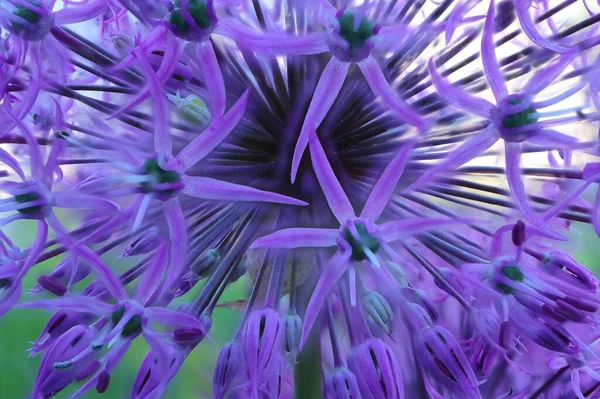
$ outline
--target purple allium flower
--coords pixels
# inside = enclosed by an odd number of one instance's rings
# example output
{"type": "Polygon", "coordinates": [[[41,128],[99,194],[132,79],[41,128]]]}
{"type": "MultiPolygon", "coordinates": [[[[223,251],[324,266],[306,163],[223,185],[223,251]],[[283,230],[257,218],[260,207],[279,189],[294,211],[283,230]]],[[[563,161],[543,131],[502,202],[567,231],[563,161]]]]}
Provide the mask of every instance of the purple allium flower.
{"type": "Polygon", "coordinates": [[[600,93],[599,16],[586,0],[303,1],[291,0],[92,0],[86,1],[8,0],[0,8],[0,316],[10,311],[24,318],[30,307],[51,312],[28,352],[41,359],[31,397],[48,398],[64,392],[76,399],[91,391],[118,398],[119,365],[131,346],[143,339],[148,347],[128,396],[137,399],[171,397],[170,383],[198,352],[213,376],[193,365],[195,390],[220,398],[546,398],[595,397],[600,393],[599,281],[578,256],[596,244],[600,233],[600,167],[598,145],[600,93]],[[218,308],[243,308],[237,329],[224,329],[218,308]],[[228,303],[225,293],[238,293],[238,299],[228,303]],[[36,234],[27,244],[28,228],[36,234]],[[251,285],[249,296],[239,286],[251,285]]]}

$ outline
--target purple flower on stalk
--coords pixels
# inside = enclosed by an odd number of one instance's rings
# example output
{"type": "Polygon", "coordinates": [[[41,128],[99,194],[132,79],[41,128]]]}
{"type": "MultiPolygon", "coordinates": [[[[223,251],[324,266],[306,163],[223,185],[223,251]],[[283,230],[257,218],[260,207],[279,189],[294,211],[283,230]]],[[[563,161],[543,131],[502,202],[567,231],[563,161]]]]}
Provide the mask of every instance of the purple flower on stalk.
{"type": "Polygon", "coordinates": [[[88,369],[100,366],[93,362],[93,353],[91,352],[81,357],[78,362],[67,367],[59,368],[55,367],[56,364],[61,364],[63,360],[76,356],[83,352],[92,344],[94,337],[94,332],[92,328],[80,324],[69,329],[60,336],[47,351],[42,360],[32,392],[32,397],[36,398],[41,397],[50,397],[63,389],[76,379],[88,369]]]}
{"type": "MultiPolygon", "coordinates": [[[[48,61],[62,81],[66,80],[64,73],[68,64],[68,55],[51,33],[52,28],[59,25],[76,23],[89,20],[103,13],[108,7],[106,0],[94,0],[88,3],[86,7],[65,7],[53,13],[55,0],[10,0],[3,3],[0,9],[0,24],[11,33],[11,37],[14,41],[11,51],[16,61],[15,71],[22,66],[28,54],[31,59],[29,66],[31,70],[31,81],[26,92],[20,100],[19,108],[13,111],[18,120],[22,120],[31,110],[40,93],[46,77],[43,70],[42,61],[48,61]]],[[[16,119],[2,116],[2,129],[0,136],[4,133],[9,132],[16,126],[16,119]]],[[[2,94],[5,95],[5,88],[2,88],[2,94]]]]}
{"type": "Polygon", "coordinates": [[[329,379],[327,386],[327,399],[351,399],[360,398],[360,392],[356,376],[349,370],[344,367],[341,367],[334,370],[329,379]]]}
{"type": "MultiPolygon", "coordinates": [[[[144,337],[156,358],[157,372],[165,374],[171,365],[170,344],[164,339],[165,335],[157,331],[148,323],[155,323],[178,328],[173,331],[172,338],[177,340],[177,334],[181,328],[198,330],[200,339],[208,329],[198,318],[186,313],[170,310],[153,304],[159,302],[158,298],[167,268],[167,247],[163,238],[156,253],[131,298],[127,294],[124,287],[106,266],[102,265],[106,271],[106,275],[119,285],[108,291],[118,303],[114,304],[106,303],[99,299],[83,295],[66,297],[52,300],[42,300],[27,302],[17,306],[26,308],[56,309],[69,313],[78,313],[93,316],[97,320],[94,324],[97,330],[92,342],[76,352],[54,361],[53,366],[55,370],[72,370],[95,352],[105,347],[111,348],[100,360],[100,365],[81,388],[72,397],[78,397],[96,385],[99,392],[105,389],[110,373],[127,351],[133,340],[140,335],[144,337]]],[[[59,345],[62,341],[59,337],[53,346],[59,345]]],[[[107,288],[111,283],[106,283],[107,288]]]]}
{"type": "Polygon", "coordinates": [[[226,344],[222,347],[218,357],[213,376],[213,392],[215,399],[220,399],[224,398],[234,381],[243,362],[243,355],[240,343],[236,341],[233,341],[226,344]]]}
{"type": "Polygon", "coordinates": [[[7,193],[0,203],[2,216],[34,220],[57,234],[37,234],[40,250],[18,248],[0,230],[0,287],[7,303],[17,300],[21,290],[10,284],[24,269],[34,286],[30,293],[59,298],[20,306],[55,310],[29,352],[43,357],[34,395],[48,398],[75,381],[75,398],[92,389],[109,395],[118,377],[115,367],[135,340],[143,335],[151,346],[132,385],[131,399],[157,399],[167,395],[167,386],[213,326],[212,311],[220,306],[236,308],[245,300],[224,304],[224,293],[244,274],[253,286],[239,329],[220,354],[213,373],[214,398],[293,398],[292,390],[317,389],[303,396],[354,399],[428,395],[437,398],[594,396],[598,391],[598,281],[573,255],[578,248],[565,233],[582,229],[575,223],[597,223],[597,213],[581,198],[598,179],[592,163],[582,173],[582,155],[597,154],[597,139],[584,128],[597,128],[599,98],[597,46],[598,15],[572,20],[581,1],[538,2],[535,12],[528,0],[501,0],[494,15],[472,15],[479,0],[428,2],[417,0],[372,2],[192,0],[113,0],[69,1],[57,12],[53,1],[11,0],[3,5],[0,51],[0,129],[1,177],[7,193]],[[514,214],[510,193],[502,188],[508,170],[478,157],[460,170],[451,164],[442,183],[403,194],[400,190],[434,167],[483,125],[496,130],[496,137],[547,164],[508,167],[509,183],[517,170],[529,203],[549,207],[534,220],[514,214]],[[486,89],[486,74],[494,93],[506,80],[524,92],[489,103],[477,100],[466,105],[486,123],[456,110],[458,89],[474,93],[486,89]],[[70,191],[83,194],[84,206],[58,220],[53,197],[70,191]],[[302,342],[307,349],[321,347],[314,364],[297,355],[302,342]],[[298,250],[246,251],[253,241],[268,247],[309,247],[298,250]],[[503,55],[500,85],[493,82],[499,68],[490,68],[490,54],[503,55]],[[308,384],[300,378],[309,369],[324,377],[326,384],[308,384]],[[547,132],[564,123],[580,142],[547,132]],[[34,265],[54,260],[63,255],[52,271],[35,270],[34,265]],[[289,163],[303,179],[301,185],[289,185],[289,163]],[[569,103],[578,94],[594,105],[574,108],[569,103]],[[315,198],[307,207],[278,206],[271,203],[305,205],[293,197],[315,198]],[[299,162],[305,146],[310,146],[312,166],[299,162]],[[560,103],[577,114],[559,119],[548,118],[562,113],[560,103]],[[483,28],[483,53],[471,51],[483,28]],[[323,315],[322,334],[307,334],[323,315]],[[322,148],[336,150],[330,164],[322,148]],[[363,196],[368,199],[362,212],[355,211],[363,196]],[[178,309],[170,307],[173,297],[184,303],[178,309]],[[422,59],[432,56],[432,74],[422,59]],[[454,77],[452,86],[435,74],[454,77]]]}
{"type": "Polygon", "coordinates": [[[348,364],[349,368],[356,376],[364,399],[404,399],[404,390],[402,377],[398,363],[395,355],[389,346],[383,341],[377,338],[372,338],[361,343],[358,347],[354,348],[348,357],[348,364]]]}
{"type": "MultiPolygon", "coordinates": [[[[430,373],[434,380],[441,385],[457,398],[481,399],[481,395],[478,388],[478,382],[474,373],[467,359],[460,346],[452,334],[441,326],[432,326],[425,328],[417,334],[418,340],[415,350],[425,372],[430,373]]],[[[443,398],[428,381],[426,386],[430,395],[433,397],[443,398]]]]}
{"type": "MultiPolygon", "coordinates": [[[[15,123],[22,133],[27,143],[30,154],[30,178],[27,178],[18,161],[6,150],[0,149],[0,161],[9,167],[16,174],[20,181],[13,181],[7,180],[0,182],[0,189],[11,196],[2,202],[0,212],[17,212],[0,220],[0,227],[19,220],[28,219],[37,220],[37,233],[32,245],[27,251],[23,259],[12,256],[6,257],[6,262],[11,264],[0,271],[0,278],[3,282],[4,294],[0,303],[0,315],[6,313],[16,302],[20,296],[21,290],[21,280],[34,264],[46,244],[49,226],[54,230],[60,240],[70,243],[68,234],[54,213],[53,207],[72,209],[99,209],[109,213],[120,209],[116,203],[106,199],[82,193],[76,190],[62,191],[64,192],[53,191],[54,175],[59,168],[57,161],[64,151],[65,145],[62,139],[57,139],[51,149],[44,166],[40,149],[34,138],[33,132],[4,106],[4,111],[15,123]]],[[[92,256],[83,250],[82,257],[92,256]]]]}
{"type": "Polygon", "coordinates": [[[273,377],[278,363],[277,358],[278,349],[281,342],[283,331],[282,321],[277,311],[267,308],[252,312],[247,322],[242,340],[242,347],[244,354],[246,369],[249,379],[250,384],[249,389],[249,397],[252,399],[260,399],[259,393],[263,381],[268,380],[273,377]]]}
{"type": "Polygon", "coordinates": [[[566,46],[544,37],[538,30],[533,20],[529,11],[530,8],[533,3],[533,0],[515,0],[514,3],[519,22],[523,31],[529,39],[539,47],[558,53],[566,53],[574,50],[573,48],[566,46]]]}
{"type": "Polygon", "coordinates": [[[382,98],[386,106],[404,122],[416,127],[422,132],[427,130],[430,124],[407,104],[397,93],[388,81],[376,59],[371,53],[375,50],[380,50],[386,42],[400,35],[409,33],[411,29],[402,25],[380,26],[366,16],[375,12],[368,3],[352,11],[344,8],[338,11],[328,1],[320,0],[319,22],[326,27],[327,31],[295,36],[271,33],[257,34],[234,21],[228,21],[233,27],[230,32],[237,33],[235,39],[254,49],[271,54],[304,55],[311,55],[330,52],[332,56],[320,77],[304,120],[293,155],[291,170],[291,182],[295,181],[301,158],[309,142],[310,137],[319,127],[339,94],[351,64],[356,62],[374,95],[382,98]]]}
{"type": "Polygon", "coordinates": [[[520,167],[521,153],[521,143],[526,142],[544,145],[550,145],[556,148],[572,148],[577,142],[576,138],[560,133],[550,128],[556,122],[538,120],[545,115],[538,110],[558,103],[574,93],[566,92],[547,100],[535,102],[535,97],[543,90],[548,87],[575,58],[575,52],[562,55],[551,65],[541,68],[529,81],[521,93],[509,95],[496,55],[493,36],[495,11],[494,0],[488,10],[483,31],[481,50],[485,76],[496,100],[496,105],[480,98],[474,97],[449,83],[438,73],[433,60],[428,65],[433,83],[439,94],[446,102],[466,112],[486,119],[490,123],[485,129],[475,134],[453,151],[439,163],[425,172],[416,182],[405,190],[410,191],[429,183],[440,174],[455,169],[482,154],[498,141],[503,139],[505,148],[506,178],[516,206],[529,221],[538,225],[545,225],[531,208],[528,202],[520,167]]]}
{"type": "MultiPolygon", "coordinates": [[[[175,0],[169,6],[164,19],[152,21],[158,26],[136,47],[137,51],[145,53],[150,49],[161,44],[165,45],[165,52],[160,66],[156,72],[157,87],[163,86],[177,66],[177,56],[181,54],[188,43],[192,43],[197,60],[190,60],[201,71],[206,87],[206,96],[209,101],[209,109],[216,126],[211,125],[206,129],[220,129],[219,123],[228,123],[220,120],[224,116],[226,105],[226,93],[224,79],[210,37],[216,35],[227,37],[235,37],[227,18],[223,19],[217,17],[220,8],[219,3],[212,0],[175,0]]],[[[151,81],[147,86],[142,89],[128,104],[113,113],[113,117],[123,114],[157,93],[152,94],[151,81]]],[[[133,54],[126,57],[117,65],[111,69],[116,70],[129,67],[135,63],[136,58],[133,54]]],[[[135,5],[127,3],[126,7],[135,5]]]]}
{"type": "Polygon", "coordinates": [[[320,277],[309,302],[305,316],[300,346],[303,346],[329,294],[342,275],[348,270],[350,277],[350,293],[352,305],[356,305],[356,289],[355,282],[357,273],[380,273],[386,266],[380,258],[384,256],[397,261],[400,257],[389,244],[393,242],[420,232],[442,226],[462,222],[454,219],[430,218],[400,220],[379,224],[375,223],[379,218],[393,193],[407,163],[413,143],[406,144],[390,162],[371,191],[360,215],[356,215],[352,206],[335,175],[317,135],[313,134],[310,138],[310,149],[313,168],[330,208],[340,225],[340,229],[310,228],[294,228],[284,229],[260,238],[253,243],[250,248],[324,248],[337,246],[338,250],[328,263],[320,277]],[[372,271],[358,267],[364,260],[372,267],[372,271]]]}
{"type": "MultiPolygon", "coordinates": [[[[147,159],[136,159],[132,166],[132,156],[125,156],[126,161],[113,163],[121,170],[136,175],[124,180],[137,183],[136,191],[141,193],[127,209],[127,215],[135,215],[133,222],[134,230],[140,226],[152,200],[156,198],[164,203],[164,213],[168,223],[171,246],[171,271],[164,286],[166,290],[172,288],[172,283],[180,278],[184,266],[187,235],[184,215],[180,203],[179,194],[206,200],[225,201],[258,201],[305,206],[308,203],[287,196],[250,187],[205,177],[187,175],[186,172],[203,159],[225,139],[242,119],[250,93],[248,89],[226,113],[212,109],[213,119],[207,128],[173,156],[172,139],[168,127],[168,109],[158,75],[161,69],[154,71],[143,52],[139,49],[134,51],[132,58],[138,59],[148,79],[149,91],[152,97],[155,122],[154,129],[154,146],[155,154],[147,155],[147,159]]],[[[118,222],[129,219],[124,212],[118,222]]],[[[167,48],[172,45],[169,41],[169,35],[167,41],[167,48]]],[[[218,63],[214,67],[219,70],[218,63]]],[[[225,98],[223,92],[223,108],[225,98]]],[[[117,223],[114,219],[111,224],[117,223]]]]}

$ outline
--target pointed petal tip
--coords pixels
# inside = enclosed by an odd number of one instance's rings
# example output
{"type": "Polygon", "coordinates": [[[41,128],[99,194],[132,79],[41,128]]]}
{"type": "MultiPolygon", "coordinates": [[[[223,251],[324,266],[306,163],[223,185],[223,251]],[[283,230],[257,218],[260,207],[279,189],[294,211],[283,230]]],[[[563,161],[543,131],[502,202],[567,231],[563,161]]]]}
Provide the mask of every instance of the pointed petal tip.
{"type": "Polygon", "coordinates": [[[301,206],[308,206],[309,204],[309,203],[302,200],[300,200],[292,198],[293,201],[290,201],[291,206],[292,205],[301,206]]]}
{"type": "Polygon", "coordinates": [[[295,151],[291,166],[290,179],[291,183],[294,184],[296,180],[300,162],[302,157],[303,149],[302,152],[297,157],[296,151],[295,151]]]}

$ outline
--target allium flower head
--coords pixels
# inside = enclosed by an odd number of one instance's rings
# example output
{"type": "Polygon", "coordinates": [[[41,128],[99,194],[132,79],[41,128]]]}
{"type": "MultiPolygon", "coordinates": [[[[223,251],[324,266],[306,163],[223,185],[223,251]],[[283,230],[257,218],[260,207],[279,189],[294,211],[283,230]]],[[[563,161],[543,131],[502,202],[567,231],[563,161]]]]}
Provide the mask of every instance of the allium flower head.
{"type": "MultiPolygon", "coordinates": [[[[344,1],[314,0],[91,0],[87,1],[9,0],[0,5],[0,317],[11,311],[25,322],[30,308],[49,312],[46,324],[30,338],[29,356],[40,362],[31,390],[31,398],[84,397],[92,390],[105,396],[150,399],[197,395],[216,398],[442,399],[596,397],[600,393],[599,281],[579,256],[600,235],[600,169],[598,140],[600,93],[599,20],[596,7],[585,0],[466,0],[344,1]],[[119,366],[129,365],[141,340],[147,349],[125,394],[119,366]],[[191,392],[174,391],[190,369],[195,376],[191,392]],[[239,319],[224,321],[221,309],[238,311],[239,319]]],[[[8,378],[19,378],[11,365],[8,378]]]]}

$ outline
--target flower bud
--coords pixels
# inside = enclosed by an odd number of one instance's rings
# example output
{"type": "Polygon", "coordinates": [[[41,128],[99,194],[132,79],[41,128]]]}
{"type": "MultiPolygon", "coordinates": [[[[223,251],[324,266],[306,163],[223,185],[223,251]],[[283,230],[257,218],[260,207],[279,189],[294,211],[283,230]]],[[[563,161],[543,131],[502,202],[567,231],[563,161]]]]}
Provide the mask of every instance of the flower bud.
{"type": "Polygon", "coordinates": [[[357,347],[353,349],[348,358],[348,365],[350,370],[356,375],[362,395],[363,399],[399,399],[404,398],[403,385],[402,377],[398,363],[392,350],[385,342],[377,338],[372,338],[365,341],[357,347]]]}
{"type": "Polygon", "coordinates": [[[127,35],[120,33],[112,33],[109,37],[115,49],[120,54],[124,56],[129,55],[131,51],[135,46],[133,39],[127,35]]]}
{"type": "Polygon", "coordinates": [[[244,256],[234,267],[234,269],[229,280],[229,284],[236,282],[239,278],[246,274],[249,269],[249,262],[246,256],[244,256]]]}
{"type": "MultiPolygon", "coordinates": [[[[170,379],[164,375],[164,368],[161,369],[161,365],[158,364],[158,360],[154,352],[150,350],[145,357],[140,367],[133,384],[130,399],[138,399],[159,398],[166,387],[170,379]]],[[[175,358],[171,357],[166,360],[171,366],[175,359],[175,358]]]]}
{"type": "Polygon", "coordinates": [[[30,350],[30,356],[33,356],[49,347],[60,337],[67,331],[78,324],[85,324],[89,321],[90,317],[89,315],[81,313],[69,313],[61,311],[58,311],[52,315],[30,350]]]}
{"type": "Polygon", "coordinates": [[[331,399],[356,399],[361,397],[356,376],[349,370],[343,367],[334,370],[327,384],[327,397],[331,399]]]}
{"type": "Polygon", "coordinates": [[[46,290],[57,296],[61,297],[67,292],[67,288],[61,283],[56,279],[47,275],[43,275],[39,277],[37,281],[40,286],[46,290]]]}
{"type": "Polygon", "coordinates": [[[387,300],[380,294],[375,291],[370,291],[365,294],[362,297],[363,304],[368,320],[372,322],[383,330],[388,336],[392,336],[394,331],[394,321],[393,312],[387,300]]]}
{"type": "Polygon", "coordinates": [[[202,99],[195,95],[191,95],[184,98],[181,97],[179,91],[175,95],[167,94],[168,99],[177,107],[178,114],[187,121],[194,124],[203,124],[208,122],[211,118],[211,114],[206,104],[202,99]]]}
{"type": "Polygon", "coordinates": [[[93,352],[87,350],[94,338],[94,332],[91,328],[82,325],[78,325],[71,328],[59,337],[44,355],[36,381],[33,390],[32,397],[48,397],[52,394],[61,390],[72,382],[80,373],[86,369],[93,360],[93,352]],[[77,361],[69,360],[79,355],[77,361]]]}
{"type": "Polygon", "coordinates": [[[580,264],[568,254],[559,250],[552,250],[547,252],[542,260],[542,264],[544,265],[547,272],[554,277],[559,279],[565,282],[583,289],[594,292],[596,291],[596,279],[590,271],[584,266],[580,264]]]}
{"type": "Polygon", "coordinates": [[[75,381],[81,381],[85,380],[99,369],[102,365],[100,361],[96,360],[95,360],[91,362],[84,368],[78,373],[74,376],[75,381]]]}
{"type": "Polygon", "coordinates": [[[258,397],[259,386],[261,383],[265,374],[269,372],[269,368],[273,363],[279,348],[282,330],[281,319],[278,313],[272,309],[268,308],[253,311],[250,315],[247,322],[243,339],[243,349],[245,357],[247,370],[250,381],[251,397],[258,397]]]}
{"type": "Polygon", "coordinates": [[[530,339],[531,339],[539,345],[552,351],[568,354],[574,354],[579,352],[580,348],[571,337],[571,334],[562,324],[539,323],[541,324],[535,328],[533,334],[528,334],[530,339]]]}
{"type": "Polygon", "coordinates": [[[390,261],[386,261],[387,268],[398,283],[403,288],[407,286],[408,280],[406,273],[403,269],[403,268],[399,266],[395,263],[390,261]]]}
{"type": "Polygon", "coordinates": [[[156,249],[159,242],[160,235],[159,228],[153,227],[148,229],[143,232],[136,238],[126,247],[122,251],[121,257],[126,257],[149,253],[150,252],[156,249]]]}
{"type": "Polygon", "coordinates": [[[427,314],[432,321],[437,321],[439,318],[439,313],[435,305],[431,300],[428,295],[426,291],[412,288],[403,288],[402,292],[405,298],[414,303],[420,306],[427,314]]]}
{"type": "Polygon", "coordinates": [[[299,351],[299,347],[302,330],[302,321],[299,315],[295,313],[289,313],[283,318],[284,330],[284,350],[290,366],[294,365],[299,351]]]}
{"type": "Polygon", "coordinates": [[[474,373],[469,363],[460,346],[452,334],[442,327],[435,326],[423,329],[419,337],[419,343],[415,350],[426,371],[432,375],[435,380],[459,397],[472,397],[474,392],[478,394],[478,382],[474,373]]]}
{"type": "Polygon", "coordinates": [[[243,362],[241,346],[237,341],[231,341],[223,346],[219,354],[214,371],[213,378],[213,391],[215,399],[221,399],[225,396],[237,374],[240,366],[243,362]]]}
{"type": "Polygon", "coordinates": [[[208,249],[200,254],[192,264],[191,269],[194,274],[199,276],[203,278],[211,274],[214,269],[220,261],[221,257],[219,251],[215,249],[208,249]]]}

